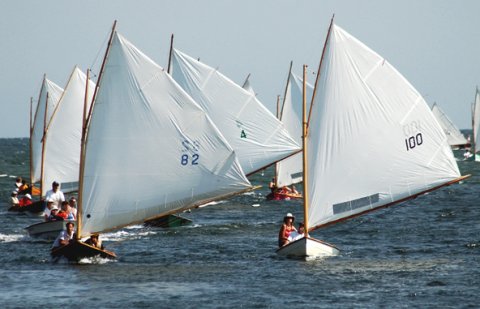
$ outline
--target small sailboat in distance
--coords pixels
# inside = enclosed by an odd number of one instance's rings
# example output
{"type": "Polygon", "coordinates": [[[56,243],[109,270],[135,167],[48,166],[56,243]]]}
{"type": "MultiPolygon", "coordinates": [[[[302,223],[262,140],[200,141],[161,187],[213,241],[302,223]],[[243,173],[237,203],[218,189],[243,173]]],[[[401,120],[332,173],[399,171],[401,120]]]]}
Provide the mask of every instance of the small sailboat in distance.
{"type": "Polygon", "coordinates": [[[480,161],[480,105],[480,93],[477,86],[476,90],[475,99],[472,105],[472,128],[471,149],[471,154],[475,161],[480,161]]]}
{"type": "Polygon", "coordinates": [[[457,148],[469,146],[466,138],[449,118],[441,108],[434,102],[431,109],[436,118],[439,122],[440,125],[444,131],[447,137],[449,145],[454,149],[459,149],[457,148]]]}
{"type": "Polygon", "coordinates": [[[310,237],[309,233],[317,229],[382,208],[388,207],[442,187],[461,181],[469,176],[461,176],[455,158],[445,135],[424,99],[402,75],[382,57],[334,23],[332,18],[321,58],[309,114],[304,116],[304,209],[305,237],[287,244],[277,250],[278,254],[288,256],[326,256],[338,254],[338,248],[310,237]]]}
{"type": "Polygon", "coordinates": [[[81,238],[183,211],[211,201],[251,190],[251,185],[241,168],[234,151],[203,109],[173,80],[169,74],[117,32],[114,24],[90,110],[87,114],[82,147],[76,240],[65,246],[52,250],[52,257],[64,256],[71,260],[98,255],[114,258],[109,252],[94,248],[80,241],[81,238]]]}

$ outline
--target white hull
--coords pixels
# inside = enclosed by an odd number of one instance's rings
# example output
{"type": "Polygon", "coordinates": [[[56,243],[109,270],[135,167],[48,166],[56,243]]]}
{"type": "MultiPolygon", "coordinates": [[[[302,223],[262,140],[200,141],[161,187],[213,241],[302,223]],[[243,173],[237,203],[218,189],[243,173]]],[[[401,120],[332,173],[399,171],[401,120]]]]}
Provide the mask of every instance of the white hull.
{"type": "Polygon", "coordinates": [[[53,221],[43,222],[31,225],[25,228],[31,237],[39,238],[47,240],[54,240],[58,235],[65,227],[66,223],[71,221],[65,220],[66,221],[53,221]]]}
{"type": "Polygon", "coordinates": [[[338,255],[340,251],[336,247],[332,245],[316,239],[308,237],[305,237],[290,243],[278,249],[276,253],[282,256],[293,257],[321,257],[334,256],[338,255]]]}

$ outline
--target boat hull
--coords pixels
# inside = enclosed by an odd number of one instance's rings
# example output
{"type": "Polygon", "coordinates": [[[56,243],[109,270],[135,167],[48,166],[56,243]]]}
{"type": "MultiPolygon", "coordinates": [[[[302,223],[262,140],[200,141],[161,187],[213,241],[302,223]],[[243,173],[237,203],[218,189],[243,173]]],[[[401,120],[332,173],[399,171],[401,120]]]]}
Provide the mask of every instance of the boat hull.
{"type": "Polygon", "coordinates": [[[64,257],[71,262],[77,262],[84,258],[90,258],[98,256],[105,258],[112,259],[116,259],[116,255],[112,252],[107,250],[102,250],[98,248],[89,245],[80,241],[74,240],[67,245],[52,249],[51,254],[52,258],[57,259],[64,257]]]}
{"type": "Polygon", "coordinates": [[[40,201],[33,202],[32,204],[25,206],[13,206],[8,209],[8,211],[17,212],[27,212],[38,215],[42,215],[46,206],[45,202],[42,200],[38,200],[40,201]]]}
{"type": "Polygon", "coordinates": [[[302,194],[298,193],[284,193],[274,192],[276,193],[271,193],[266,196],[267,199],[270,200],[284,200],[297,199],[301,199],[303,198],[302,194]]]}
{"type": "Polygon", "coordinates": [[[332,245],[322,241],[309,237],[305,237],[292,242],[291,242],[277,250],[276,253],[282,256],[291,257],[301,258],[310,257],[322,257],[335,256],[340,253],[339,249],[332,245]]]}
{"type": "Polygon", "coordinates": [[[179,227],[182,226],[191,224],[194,222],[191,220],[178,215],[167,215],[162,217],[150,220],[145,221],[145,225],[147,226],[151,226],[165,228],[179,227]]]}
{"type": "Polygon", "coordinates": [[[35,224],[29,226],[25,228],[27,231],[30,237],[38,238],[48,240],[55,240],[55,239],[63,229],[66,229],[66,222],[74,222],[76,221],[64,220],[66,221],[52,221],[42,222],[35,224]]]}

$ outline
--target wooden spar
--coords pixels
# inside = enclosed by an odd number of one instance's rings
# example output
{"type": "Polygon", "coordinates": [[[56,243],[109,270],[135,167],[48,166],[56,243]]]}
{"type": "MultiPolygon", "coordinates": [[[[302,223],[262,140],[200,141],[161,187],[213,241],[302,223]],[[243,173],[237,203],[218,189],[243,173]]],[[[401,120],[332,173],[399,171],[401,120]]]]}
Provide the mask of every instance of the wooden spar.
{"type": "MultiPolygon", "coordinates": [[[[274,172],[274,181],[275,187],[278,187],[278,177],[277,173],[278,167],[278,162],[275,163],[274,172]]],[[[280,95],[277,95],[276,110],[276,116],[279,120],[280,114],[279,107],[280,95]]]]}
{"type": "Polygon", "coordinates": [[[366,210],[362,212],[346,217],[315,226],[309,229],[312,231],[316,229],[326,227],[349,219],[354,218],[373,211],[384,208],[387,208],[400,203],[404,202],[408,200],[413,199],[421,195],[434,191],[443,187],[451,185],[459,182],[471,177],[471,173],[460,177],[448,182],[432,188],[427,190],[425,190],[415,194],[399,200],[391,202],[387,204],[379,206],[375,208],[366,210]]]}
{"type": "Polygon", "coordinates": [[[278,162],[288,158],[295,155],[303,150],[301,150],[301,149],[297,151],[288,155],[273,162],[259,168],[254,171],[253,171],[248,174],[246,174],[247,177],[252,175],[271,166],[277,163],[278,162]]]}
{"type": "Polygon", "coordinates": [[[41,158],[41,166],[40,187],[40,194],[42,197],[44,185],[44,165],[45,145],[46,141],[47,125],[47,115],[49,96],[49,92],[47,92],[46,95],[45,107],[44,118],[43,135],[41,141],[42,145],[41,158]]]}
{"type": "Polygon", "coordinates": [[[115,20],[113,24],[110,37],[108,42],[106,51],[101,67],[94,92],[92,99],[92,102],[88,111],[86,119],[87,123],[86,125],[88,128],[88,123],[93,109],[94,103],[97,93],[98,89],[100,85],[102,76],[103,74],[104,68],[110,49],[111,44],[112,42],[113,36],[115,32],[117,20],[115,20]]]}
{"type": "Polygon", "coordinates": [[[77,224],[77,228],[76,239],[79,240],[81,239],[81,234],[82,214],[83,210],[82,203],[83,193],[82,195],[83,187],[84,166],[85,150],[85,145],[86,129],[87,131],[86,124],[87,111],[88,99],[88,89],[90,77],[90,69],[87,69],[86,81],[84,101],[84,105],[82,119],[81,150],[80,156],[79,177],[79,188],[78,193],[77,214],[76,218],[77,224]]]}
{"type": "Polygon", "coordinates": [[[173,49],[173,43],[174,35],[172,32],[171,37],[170,45],[169,56],[167,69],[167,73],[170,74],[171,66],[172,55],[173,49]]]}
{"type": "MultiPolygon", "coordinates": [[[[41,100],[42,94],[44,90],[44,86],[46,82],[46,74],[44,74],[42,82],[42,86],[40,91],[38,101],[37,100],[37,105],[35,110],[34,119],[32,126],[36,125],[35,124],[35,119],[41,104],[41,100]]],[[[31,170],[30,177],[30,182],[32,185],[33,187],[34,180],[33,163],[33,159],[32,154],[31,152],[30,169],[31,170]]],[[[30,143],[33,148],[33,142],[32,138],[33,130],[33,126],[30,135],[30,139],[31,139],[30,143]]],[[[32,152],[32,147],[31,150],[32,152]]]]}
{"type": "Polygon", "coordinates": [[[320,77],[320,73],[322,66],[323,61],[325,54],[326,48],[329,41],[330,36],[334,18],[334,14],[331,19],[331,21],[327,34],[323,49],[322,54],[319,65],[315,82],[309,112],[308,119],[307,123],[309,123],[312,109],[316,94],[317,86],[320,77]]]}
{"type": "Polygon", "coordinates": [[[90,70],[87,70],[87,74],[84,107],[82,131],[81,144],[80,162],[79,171],[79,190],[77,208],[77,239],[81,239],[81,225],[83,197],[82,198],[83,184],[83,179],[85,164],[85,158],[86,148],[88,133],[88,127],[91,116],[95,102],[96,97],[102,78],[106,60],[108,56],[115,31],[117,21],[115,20],[112,28],[111,33],[99,75],[95,88],[90,107],[87,113],[88,93],[88,84],[90,76],[90,70]]]}
{"type": "MultiPolygon", "coordinates": [[[[290,63],[288,75],[286,84],[284,92],[283,100],[281,109],[279,113],[277,114],[277,118],[281,120],[282,119],[283,111],[285,105],[285,101],[286,99],[290,81],[291,74],[293,63],[293,61],[290,62],[290,63]]],[[[278,110],[278,106],[277,104],[277,108],[278,110]]]]}
{"type": "Polygon", "coordinates": [[[30,100],[30,128],[29,133],[30,137],[29,144],[29,149],[30,169],[30,185],[33,186],[33,163],[32,165],[33,159],[32,152],[33,144],[32,140],[33,128],[33,118],[32,114],[33,110],[33,97],[31,97],[30,100]]]}
{"type": "Polygon", "coordinates": [[[243,90],[246,85],[251,74],[252,73],[249,73],[246,78],[242,86],[243,90]]]}
{"type": "Polygon", "coordinates": [[[306,142],[307,134],[307,128],[306,105],[306,70],[307,66],[303,64],[303,93],[302,124],[302,137],[303,153],[302,151],[303,159],[303,180],[304,188],[303,197],[304,197],[303,201],[304,221],[305,237],[309,237],[308,228],[308,202],[309,204],[308,195],[308,188],[307,155],[307,140],[306,142]]]}

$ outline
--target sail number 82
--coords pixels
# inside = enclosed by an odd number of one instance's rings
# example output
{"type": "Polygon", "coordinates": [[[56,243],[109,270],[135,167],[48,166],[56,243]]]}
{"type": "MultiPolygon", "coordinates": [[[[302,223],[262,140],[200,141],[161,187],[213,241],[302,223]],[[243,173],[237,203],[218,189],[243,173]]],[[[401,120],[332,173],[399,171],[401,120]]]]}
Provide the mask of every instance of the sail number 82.
{"type": "Polygon", "coordinates": [[[423,144],[423,137],[421,133],[419,133],[415,135],[405,139],[405,143],[407,151],[414,149],[414,148],[423,144]]]}
{"type": "Polygon", "coordinates": [[[190,164],[193,165],[198,165],[199,156],[200,155],[196,154],[191,155],[191,159],[190,156],[187,154],[183,154],[181,157],[181,165],[185,166],[190,164]]]}

